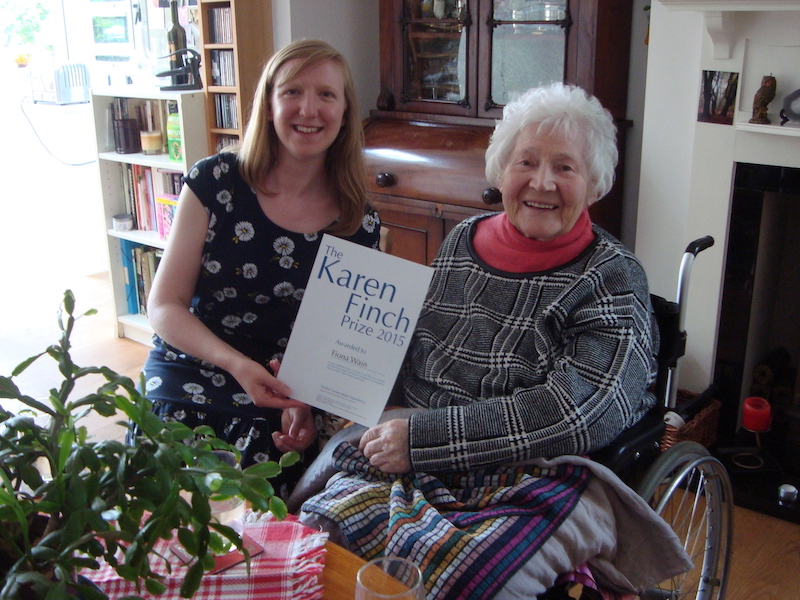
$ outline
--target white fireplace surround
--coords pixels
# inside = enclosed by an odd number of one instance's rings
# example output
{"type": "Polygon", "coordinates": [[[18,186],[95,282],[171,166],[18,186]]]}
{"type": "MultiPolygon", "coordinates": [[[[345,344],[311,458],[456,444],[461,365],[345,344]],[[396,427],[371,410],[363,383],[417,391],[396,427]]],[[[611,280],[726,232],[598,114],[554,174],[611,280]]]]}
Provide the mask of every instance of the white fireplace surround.
{"type": "Polygon", "coordinates": [[[652,292],[675,299],[678,267],[687,242],[710,233],[716,240],[715,246],[698,257],[693,268],[687,312],[688,349],[681,366],[680,387],[699,392],[712,382],[734,167],[739,162],[800,168],[800,124],[792,122],[781,128],[779,114],[784,97],[800,87],[800,0],[656,0],[652,1],[635,248],[648,273],[652,292]],[[697,122],[702,70],[740,72],[734,126],[697,122]],[[768,108],[772,125],[749,125],[753,99],[764,75],[773,75],[777,81],[777,95],[768,108]]]}

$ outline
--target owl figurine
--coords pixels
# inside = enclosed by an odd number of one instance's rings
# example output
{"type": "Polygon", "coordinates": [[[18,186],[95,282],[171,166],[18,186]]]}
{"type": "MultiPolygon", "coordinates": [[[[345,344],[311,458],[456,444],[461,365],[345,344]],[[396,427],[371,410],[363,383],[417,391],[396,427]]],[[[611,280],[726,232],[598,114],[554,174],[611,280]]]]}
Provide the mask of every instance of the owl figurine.
{"type": "Polygon", "coordinates": [[[776,78],[772,76],[763,76],[761,86],[754,96],[753,109],[753,115],[749,122],[756,124],[770,124],[771,122],[767,117],[767,106],[774,98],[776,94],[776,78]]]}

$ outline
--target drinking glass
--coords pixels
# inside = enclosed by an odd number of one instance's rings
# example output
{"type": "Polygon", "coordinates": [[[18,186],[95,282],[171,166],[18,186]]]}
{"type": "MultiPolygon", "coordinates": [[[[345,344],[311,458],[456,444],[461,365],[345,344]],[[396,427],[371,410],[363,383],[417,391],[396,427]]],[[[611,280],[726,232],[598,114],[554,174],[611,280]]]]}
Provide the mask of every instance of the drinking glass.
{"type": "Polygon", "coordinates": [[[408,559],[397,557],[381,557],[368,562],[359,569],[356,579],[355,600],[425,600],[425,590],[420,569],[414,562],[408,559]]]}
{"type": "MultiPolygon", "coordinates": [[[[233,497],[226,500],[214,501],[210,501],[209,504],[213,519],[220,524],[227,526],[233,529],[241,536],[243,532],[244,518],[246,507],[243,499],[238,497],[233,497]]],[[[237,469],[242,469],[237,461],[234,453],[230,451],[217,450],[213,452],[220,461],[228,465],[237,469]]]]}

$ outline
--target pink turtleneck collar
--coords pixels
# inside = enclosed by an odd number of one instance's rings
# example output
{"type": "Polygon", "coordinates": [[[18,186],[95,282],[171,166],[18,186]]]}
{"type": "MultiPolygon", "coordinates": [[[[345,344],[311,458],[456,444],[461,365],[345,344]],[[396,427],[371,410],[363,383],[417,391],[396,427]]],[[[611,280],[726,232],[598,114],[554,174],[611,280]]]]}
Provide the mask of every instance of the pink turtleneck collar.
{"type": "Polygon", "coordinates": [[[591,221],[585,209],[568,233],[547,241],[530,239],[521,234],[509,220],[505,212],[479,221],[473,239],[473,245],[479,257],[491,267],[507,272],[518,273],[545,271],[563,265],[577,257],[594,239],[591,221]]]}

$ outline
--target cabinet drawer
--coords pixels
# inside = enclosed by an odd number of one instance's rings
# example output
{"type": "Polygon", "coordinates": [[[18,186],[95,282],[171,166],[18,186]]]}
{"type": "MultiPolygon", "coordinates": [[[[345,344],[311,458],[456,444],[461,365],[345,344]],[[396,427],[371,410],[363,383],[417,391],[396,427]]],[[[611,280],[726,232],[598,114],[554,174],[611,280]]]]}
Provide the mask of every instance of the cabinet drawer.
{"type": "Polygon", "coordinates": [[[365,158],[367,167],[369,192],[386,196],[393,196],[479,209],[488,209],[482,199],[482,192],[490,186],[484,175],[484,156],[493,127],[440,124],[385,118],[376,118],[365,122],[365,158]]]}

